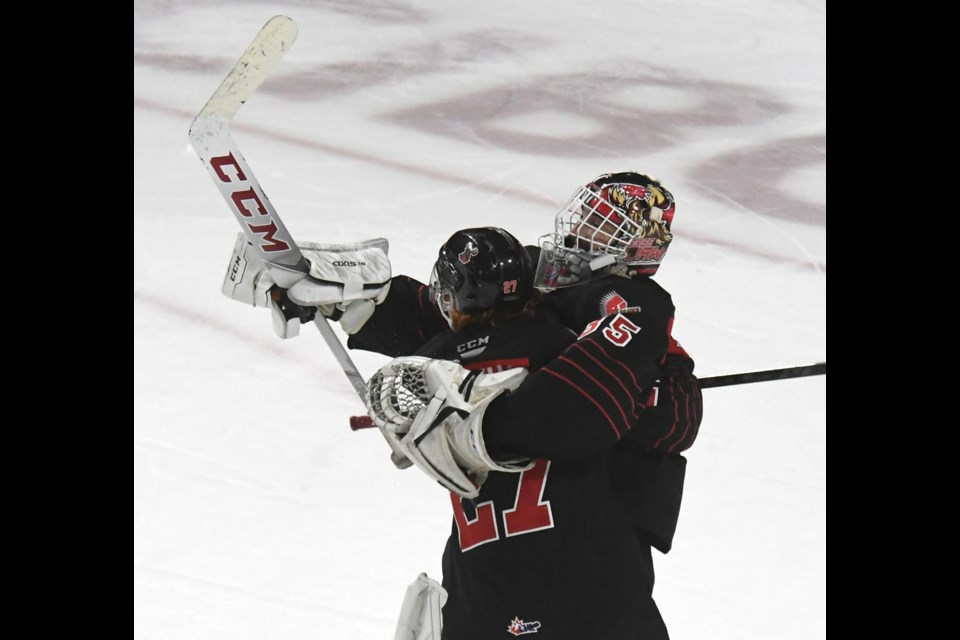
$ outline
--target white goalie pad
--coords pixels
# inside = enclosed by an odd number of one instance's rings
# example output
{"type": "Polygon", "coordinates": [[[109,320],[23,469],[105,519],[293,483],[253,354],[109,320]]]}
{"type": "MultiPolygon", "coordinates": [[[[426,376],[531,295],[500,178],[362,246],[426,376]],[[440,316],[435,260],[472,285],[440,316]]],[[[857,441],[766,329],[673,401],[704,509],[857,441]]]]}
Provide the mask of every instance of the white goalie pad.
{"type": "Polygon", "coordinates": [[[442,625],[442,608],[446,602],[448,595],[445,589],[436,581],[428,577],[426,573],[421,573],[414,582],[407,588],[402,606],[395,633],[394,640],[440,640],[442,625]]]}
{"type": "Polygon", "coordinates": [[[515,369],[493,374],[469,371],[454,362],[416,357],[402,357],[393,360],[378,371],[368,383],[366,400],[369,414],[383,431],[392,448],[400,451],[427,475],[463,497],[472,498],[478,495],[480,485],[489,471],[518,472],[530,467],[530,458],[495,460],[487,452],[483,437],[482,422],[486,406],[501,394],[517,388],[527,374],[527,369],[515,369]]]}
{"type": "Polygon", "coordinates": [[[256,250],[249,242],[243,233],[238,233],[235,244],[222,285],[222,293],[235,300],[258,307],[270,307],[268,291],[275,283],[266,270],[265,263],[256,250]]]}
{"type": "MultiPolygon", "coordinates": [[[[293,283],[285,293],[291,302],[305,308],[318,307],[325,316],[335,316],[348,334],[356,333],[372,315],[375,309],[388,295],[392,270],[387,255],[389,246],[386,239],[379,238],[350,244],[323,245],[315,243],[305,243],[298,245],[310,266],[310,273],[301,275],[300,280],[293,283]]],[[[239,233],[223,281],[222,292],[232,299],[258,307],[271,308],[274,332],[284,339],[298,336],[301,320],[283,312],[270,293],[275,282],[266,263],[244,234],[239,233]]],[[[284,274],[290,280],[290,272],[284,274]]]]}
{"type": "MultiPolygon", "coordinates": [[[[310,265],[310,272],[288,288],[288,295],[293,302],[302,306],[332,305],[359,300],[370,300],[376,304],[385,299],[391,277],[391,266],[387,254],[389,246],[387,239],[380,238],[349,244],[324,245],[308,242],[297,245],[310,265]]],[[[237,238],[223,282],[222,292],[232,299],[259,307],[271,307],[268,292],[275,282],[258,252],[241,232],[237,238]]]]}

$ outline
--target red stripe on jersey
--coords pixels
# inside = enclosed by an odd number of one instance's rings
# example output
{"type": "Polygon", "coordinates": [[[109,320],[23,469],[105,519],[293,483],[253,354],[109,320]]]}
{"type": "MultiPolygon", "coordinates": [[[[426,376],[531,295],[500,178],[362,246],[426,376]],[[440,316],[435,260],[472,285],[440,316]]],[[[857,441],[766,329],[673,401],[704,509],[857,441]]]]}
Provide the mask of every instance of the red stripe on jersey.
{"type": "Polygon", "coordinates": [[[612,419],[598,402],[581,388],[571,381],[563,376],[554,372],[547,368],[543,368],[543,372],[552,375],[566,383],[580,393],[596,406],[598,410],[602,413],[615,433],[618,439],[620,438],[620,432],[616,427],[612,419]]]}
{"type": "Polygon", "coordinates": [[[656,449],[660,444],[664,440],[675,432],[679,419],[679,406],[676,395],[676,384],[671,380],[670,388],[674,406],[674,420],[672,425],[670,431],[659,439],[653,444],[652,448],[656,449]]]}
{"type": "Polygon", "coordinates": [[[621,405],[610,391],[602,384],[591,375],[588,373],[579,365],[565,356],[561,356],[559,360],[566,362],[575,368],[588,378],[605,393],[606,393],[617,408],[623,419],[625,428],[629,429],[630,423],[621,405]]]}
{"type": "Polygon", "coordinates": [[[670,318],[668,325],[668,347],[667,354],[679,355],[688,358],[690,357],[683,347],[672,337],[672,330],[674,322],[674,318],[670,318]]]}
{"type": "Polygon", "coordinates": [[[669,336],[668,349],[668,354],[679,355],[688,358],[690,357],[683,347],[671,336],[669,336]]]}
{"type": "Polygon", "coordinates": [[[605,358],[610,361],[617,364],[626,371],[632,381],[634,386],[640,393],[644,390],[639,384],[630,368],[618,360],[610,358],[609,354],[605,350],[602,345],[595,341],[585,341],[585,343],[591,344],[599,349],[605,358]]]}
{"type": "MultiPolygon", "coordinates": [[[[581,344],[577,341],[573,346],[582,352],[584,355],[592,360],[616,381],[632,401],[632,397],[629,391],[620,379],[609,370],[602,362],[585,350],[581,344]]],[[[635,407],[635,401],[634,404],[634,409],[635,407]]]]}
{"type": "Polygon", "coordinates": [[[678,446],[684,442],[691,426],[690,395],[685,393],[684,392],[685,399],[684,403],[686,420],[686,426],[683,433],[675,443],[668,448],[668,452],[673,452],[678,446]]]}
{"type": "MultiPolygon", "coordinates": [[[[697,411],[698,401],[697,403],[698,393],[692,393],[687,396],[688,413],[687,414],[687,429],[684,434],[684,438],[676,446],[683,445],[682,451],[691,447],[697,436],[701,419],[701,411],[697,411]],[[688,433],[692,429],[694,433],[688,433]]],[[[702,404],[700,408],[702,411],[702,404]]]]}
{"type": "Polygon", "coordinates": [[[529,358],[515,358],[511,359],[497,359],[467,363],[460,363],[464,368],[470,370],[478,370],[487,373],[495,373],[509,369],[529,367],[529,358]]]}

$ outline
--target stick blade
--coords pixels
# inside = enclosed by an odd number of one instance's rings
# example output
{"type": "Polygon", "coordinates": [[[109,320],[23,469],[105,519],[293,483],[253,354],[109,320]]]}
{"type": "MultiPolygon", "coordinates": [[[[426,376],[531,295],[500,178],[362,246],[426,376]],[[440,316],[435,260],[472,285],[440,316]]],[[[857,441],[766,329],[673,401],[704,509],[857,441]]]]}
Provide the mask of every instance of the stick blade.
{"type": "Polygon", "coordinates": [[[195,129],[202,129],[198,124],[209,119],[220,119],[229,122],[239,109],[267,77],[296,39],[298,32],[298,27],[292,19],[286,16],[278,15],[270,19],[263,27],[196,117],[190,131],[191,138],[195,137],[195,129]]]}

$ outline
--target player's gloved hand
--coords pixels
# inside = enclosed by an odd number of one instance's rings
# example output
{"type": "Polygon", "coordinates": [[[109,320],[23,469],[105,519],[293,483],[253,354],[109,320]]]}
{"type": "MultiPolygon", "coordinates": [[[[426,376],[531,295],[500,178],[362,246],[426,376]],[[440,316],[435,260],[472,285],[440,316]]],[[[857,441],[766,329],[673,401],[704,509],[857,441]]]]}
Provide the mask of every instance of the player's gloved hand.
{"type": "Polygon", "coordinates": [[[326,245],[308,242],[297,244],[310,266],[310,270],[288,288],[278,293],[266,263],[241,232],[237,239],[223,283],[222,292],[230,298],[259,307],[269,307],[273,312],[273,326],[278,335],[284,339],[299,335],[299,325],[312,320],[318,307],[325,316],[340,320],[344,330],[354,334],[372,314],[375,306],[385,299],[389,290],[391,268],[388,256],[388,240],[381,238],[348,244],[326,245]]]}
{"type": "Polygon", "coordinates": [[[487,406],[502,393],[515,389],[527,374],[527,369],[515,369],[494,374],[467,371],[456,363],[413,356],[396,358],[383,367],[368,381],[366,401],[369,413],[394,448],[440,484],[464,497],[476,497],[488,471],[518,472],[531,466],[529,457],[494,461],[487,451],[483,440],[482,419],[487,406]]]}
{"type": "Polygon", "coordinates": [[[635,428],[638,432],[638,437],[643,437],[656,443],[656,448],[679,454],[691,447],[697,438],[701,424],[703,407],[702,392],[698,378],[693,374],[694,366],[693,360],[683,350],[682,355],[675,352],[682,349],[671,336],[670,341],[671,349],[661,366],[661,374],[655,386],[655,391],[635,428]]]}
{"type": "Polygon", "coordinates": [[[361,299],[349,300],[335,304],[321,305],[318,308],[323,315],[332,321],[338,321],[345,332],[352,335],[358,332],[374,313],[376,306],[382,303],[388,296],[390,287],[390,280],[381,289],[381,294],[372,299],[361,299]]]}

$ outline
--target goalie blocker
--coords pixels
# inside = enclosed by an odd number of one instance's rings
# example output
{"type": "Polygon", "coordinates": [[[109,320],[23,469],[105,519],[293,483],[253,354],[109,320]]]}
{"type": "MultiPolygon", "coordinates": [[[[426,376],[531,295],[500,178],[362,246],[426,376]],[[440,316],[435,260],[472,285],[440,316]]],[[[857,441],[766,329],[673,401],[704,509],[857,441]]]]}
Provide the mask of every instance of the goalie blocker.
{"type": "Polygon", "coordinates": [[[253,246],[241,232],[237,238],[223,282],[222,291],[227,297],[257,307],[271,308],[274,332],[283,339],[299,336],[299,325],[313,320],[318,308],[324,316],[338,321],[349,335],[358,331],[373,313],[375,307],[388,296],[391,274],[387,239],[379,238],[354,243],[325,245],[307,242],[297,245],[311,269],[287,289],[278,288],[265,263],[253,246]]]}

